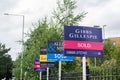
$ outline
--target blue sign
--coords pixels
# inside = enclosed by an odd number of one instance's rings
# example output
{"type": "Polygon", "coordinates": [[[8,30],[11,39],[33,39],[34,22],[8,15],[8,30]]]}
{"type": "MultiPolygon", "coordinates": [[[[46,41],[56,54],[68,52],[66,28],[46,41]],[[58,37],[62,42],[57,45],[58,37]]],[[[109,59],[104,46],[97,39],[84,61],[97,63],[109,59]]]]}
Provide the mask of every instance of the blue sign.
{"type": "Polygon", "coordinates": [[[55,54],[63,54],[63,49],[64,51],[63,45],[63,41],[59,40],[60,41],[48,41],[48,50],[47,48],[48,53],[55,54]]]}
{"type": "Polygon", "coordinates": [[[34,61],[34,63],[39,62],[40,64],[39,59],[40,58],[35,58],[34,61]]]}
{"type": "Polygon", "coordinates": [[[74,57],[70,56],[64,56],[64,54],[47,54],[48,61],[73,61],[74,59],[74,57]]]}
{"type": "Polygon", "coordinates": [[[67,56],[80,56],[95,57],[102,57],[103,55],[103,45],[102,40],[103,42],[102,37],[102,29],[100,28],[89,27],[81,26],[64,26],[64,54],[67,56]]]}
{"type": "Polygon", "coordinates": [[[74,58],[71,56],[64,56],[63,52],[64,50],[63,45],[63,41],[48,41],[48,47],[47,52],[48,50],[47,55],[47,60],[50,61],[73,61],[74,58]]]}

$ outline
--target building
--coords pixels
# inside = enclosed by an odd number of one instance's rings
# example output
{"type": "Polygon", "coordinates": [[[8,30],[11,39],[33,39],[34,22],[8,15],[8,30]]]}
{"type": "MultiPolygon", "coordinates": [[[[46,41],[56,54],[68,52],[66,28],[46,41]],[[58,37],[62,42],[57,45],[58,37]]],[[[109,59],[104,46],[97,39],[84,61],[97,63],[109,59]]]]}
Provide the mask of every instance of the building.
{"type": "Polygon", "coordinates": [[[113,44],[114,45],[118,45],[116,46],[120,45],[120,37],[111,37],[113,38],[108,38],[113,44]]]}

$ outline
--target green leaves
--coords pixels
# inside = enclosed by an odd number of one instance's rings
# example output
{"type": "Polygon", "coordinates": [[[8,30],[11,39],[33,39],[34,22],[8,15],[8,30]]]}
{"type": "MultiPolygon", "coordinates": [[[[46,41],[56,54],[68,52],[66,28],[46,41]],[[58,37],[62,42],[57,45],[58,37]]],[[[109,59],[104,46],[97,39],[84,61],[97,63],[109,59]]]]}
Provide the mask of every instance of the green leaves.
{"type": "Polygon", "coordinates": [[[11,77],[12,71],[12,59],[10,55],[9,54],[5,54],[9,51],[10,51],[10,48],[7,49],[5,45],[5,44],[0,43],[0,74],[3,76],[0,76],[1,77],[3,78],[6,77],[6,74],[10,73],[8,74],[11,74],[7,76],[9,77],[11,77]],[[9,67],[9,69],[6,68],[9,67]],[[6,73],[6,71],[7,71],[7,72],[6,73]]]}
{"type": "Polygon", "coordinates": [[[58,6],[56,10],[54,10],[53,15],[53,17],[58,25],[61,25],[62,28],[64,25],[78,25],[79,22],[84,18],[87,13],[88,12],[83,12],[76,15],[74,14],[74,10],[75,10],[77,6],[76,5],[76,1],[72,0],[63,0],[63,2],[62,2],[59,0],[57,4],[58,4],[58,6]]]}
{"type": "MultiPolygon", "coordinates": [[[[113,67],[117,65],[120,65],[119,60],[120,62],[120,58],[118,57],[120,57],[119,52],[120,54],[120,47],[119,46],[115,46],[109,39],[107,40],[106,41],[105,39],[104,44],[103,57],[101,58],[97,58],[96,62],[97,60],[97,66],[108,67],[106,66],[110,67],[113,67]]],[[[94,59],[91,59],[91,63],[94,63],[94,59]]]]}
{"type": "Polygon", "coordinates": [[[6,52],[10,51],[10,47],[9,49],[6,49],[5,44],[0,43],[0,55],[2,56],[6,54],[4,53],[8,53],[6,52]]]}

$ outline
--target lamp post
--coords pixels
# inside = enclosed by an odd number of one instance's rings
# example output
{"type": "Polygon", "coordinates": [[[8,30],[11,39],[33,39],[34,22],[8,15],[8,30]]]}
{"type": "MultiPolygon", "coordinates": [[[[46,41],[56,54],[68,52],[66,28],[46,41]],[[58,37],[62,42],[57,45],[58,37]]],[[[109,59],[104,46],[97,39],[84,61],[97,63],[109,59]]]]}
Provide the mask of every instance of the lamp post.
{"type": "Polygon", "coordinates": [[[105,27],[108,25],[103,25],[103,37],[105,41],[105,27]]]}
{"type": "MultiPolygon", "coordinates": [[[[96,56],[94,59],[94,64],[96,69],[96,56]]],[[[94,26],[95,28],[99,28],[101,26],[95,25],[94,26]]]]}
{"type": "Polygon", "coordinates": [[[14,14],[4,13],[4,15],[19,16],[23,18],[22,31],[22,49],[21,62],[21,69],[20,76],[20,80],[22,80],[23,76],[22,77],[23,70],[22,68],[23,64],[23,57],[24,45],[24,15],[14,14]]]}
{"type": "MultiPolygon", "coordinates": [[[[108,25],[104,25],[102,26],[103,30],[102,28],[103,34],[103,38],[105,41],[105,27],[108,25]]],[[[99,28],[101,26],[96,25],[93,27],[99,28]]]]}
{"type": "MultiPolygon", "coordinates": [[[[103,39],[105,42],[105,27],[108,25],[104,25],[102,26],[103,30],[102,28],[103,34],[103,39]]],[[[95,64],[95,69],[96,67],[96,57],[94,58],[95,64]]],[[[94,26],[94,27],[99,28],[101,26],[95,25],[94,26]]]]}

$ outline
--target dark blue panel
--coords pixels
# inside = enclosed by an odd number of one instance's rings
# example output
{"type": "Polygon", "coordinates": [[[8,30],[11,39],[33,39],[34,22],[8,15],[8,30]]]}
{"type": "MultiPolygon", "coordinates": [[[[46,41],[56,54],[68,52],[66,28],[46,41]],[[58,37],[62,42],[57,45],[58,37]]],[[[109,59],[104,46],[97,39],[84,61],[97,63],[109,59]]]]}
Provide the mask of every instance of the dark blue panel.
{"type": "Polygon", "coordinates": [[[47,54],[47,48],[45,47],[41,47],[40,50],[40,54],[47,54]]]}
{"type": "Polygon", "coordinates": [[[34,68],[34,71],[37,72],[43,72],[48,70],[45,68],[34,68]]]}
{"type": "Polygon", "coordinates": [[[79,56],[84,57],[82,56],[91,57],[102,57],[103,55],[103,51],[99,50],[93,50],[95,51],[91,50],[79,50],[69,49],[65,49],[64,52],[65,55],[68,56],[79,56]]]}
{"type": "Polygon", "coordinates": [[[62,53],[63,55],[63,41],[59,40],[57,41],[48,41],[48,45],[47,52],[50,53],[55,53],[53,54],[62,53]]]}
{"type": "Polygon", "coordinates": [[[39,58],[35,58],[34,60],[34,64],[40,64],[39,58]]]}
{"type": "Polygon", "coordinates": [[[99,42],[100,42],[104,41],[102,39],[102,29],[100,28],[89,27],[83,26],[64,26],[64,40],[72,40],[85,41],[99,42]]]}
{"type": "Polygon", "coordinates": [[[34,60],[35,62],[39,62],[39,58],[35,58],[34,60]]]}
{"type": "Polygon", "coordinates": [[[42,67],[54,67],[55,63],[56,62],[41,62],[40,65],[42,67]]]}

